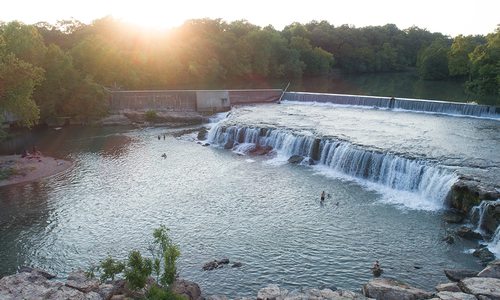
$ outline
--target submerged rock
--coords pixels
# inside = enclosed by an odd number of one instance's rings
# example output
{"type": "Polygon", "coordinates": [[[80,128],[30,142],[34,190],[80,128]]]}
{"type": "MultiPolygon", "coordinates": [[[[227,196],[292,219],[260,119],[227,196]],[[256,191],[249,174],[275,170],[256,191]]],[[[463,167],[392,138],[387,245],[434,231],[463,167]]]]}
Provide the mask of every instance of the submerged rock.
{"type": "Polygon", "coordinates": [[[21,266],[18,272],[20,273],[24,272],[29,273],[36,272],[48,279],[52,279],[56,277],[56,275],[54,275],[43,270],[38,268],[34,268],[26,266],[21,266]]]}
{"type": "Polygon", "coordinates": [[[475,277],[478,273],[477,271],[464,269],[445,269],[444,272],[447,278],[453,281],[457,282],[463,279],[471,277],[475,277]]]}
{"type": "Polygon", "coordinates": [[[298,164],[302,162],[304,158],[303,156],[297,155],[292,155],[288,160],[289,163],[294,164],[298,164]]]}
{"type": "Polygon", "coordinates": [[[455,242],[455,238],[451,235],[447,235],[441,239],[443,240],[441,241],[444,241],[449,244],[453,244],[455,242]]]}
{"type": "Polygon", "coordinates": [[[489,249],[485,247],[482,247],[477,249],[473,252],[473,256],[477,257],[480,259],[483,264],[487,264],[489,262],[493,261],[495,258],[495,256],[489,249]]]}
{"type": "Polygon", "coordinates": [[[240,262],[235,262],[230,266],[233,268],[237,268],[242,266],[243,264],[240,262]]]}
{"type": "Polygon", "coordinates": [[[500,299],[500,279],[496,278],[476,277],[468,278],[461,280],[458,284],[462,291],[469,294],[472,294],[479,298],[480,296],[487,297],[482,299],[500,299]]]}
{"type": "Polygon", "coordinates": [[[478,240],[482,239],[482,235],[480,233],[476,232],[472,229],[466,226],[461,226],[457,231],[457,235],[463,238],[471,240],[478,240]]]}
{"type": "Polygon", "coordinates": [[[443,220],[447,222],[448,223],[462,223],[465,218],[465,215],[462,213],[458,211],[454,210],[452,210],[445,212],[443,215],[443,220]]]}
{"type": "Polygon", "coordinates": [[[371,280],[366,284],[362,288],[363,295],[369,297],[379,299],[392,300],[409,299],[407,300],[420,299],[427,299],[432,297],[432,293],[411,286],[407,284],[393,279],[385,278],[377,278],[371,280]]]}
{"type": "Polygon", "coordinates": [[[270,154],[269,153],[274,149],[270,146],[261,146],[257,145],[256,147],[250,150],[249,154],[254,155],[258,155],[258,156],[270,154]]]}

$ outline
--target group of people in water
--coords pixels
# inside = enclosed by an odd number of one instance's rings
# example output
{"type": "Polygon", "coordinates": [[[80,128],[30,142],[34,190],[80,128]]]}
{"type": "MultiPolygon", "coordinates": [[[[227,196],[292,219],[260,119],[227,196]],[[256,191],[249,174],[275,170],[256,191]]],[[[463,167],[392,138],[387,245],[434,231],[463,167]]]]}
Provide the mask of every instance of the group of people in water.
{"type": "MultiPolygon", "coordinates": [[[[328,195],[325,191],[322,191],[320,197],[320,203],[323,204],[324,204],[324,202],[326,198],[330,198],[331,197],[329,193],[328,195]]],[[[335,204],[337,207],[339,204],[338,200],[335,204]]]]}

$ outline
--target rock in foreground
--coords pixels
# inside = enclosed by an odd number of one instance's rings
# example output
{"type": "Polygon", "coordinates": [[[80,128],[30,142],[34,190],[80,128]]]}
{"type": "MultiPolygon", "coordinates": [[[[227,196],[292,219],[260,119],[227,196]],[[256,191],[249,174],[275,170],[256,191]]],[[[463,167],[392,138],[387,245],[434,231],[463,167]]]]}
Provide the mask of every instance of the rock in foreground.
{"type": "Polygon", "coordinates": [[[369,297],[378,299],[393,300],[409,300],[424,299],[428,299],[432,297],[432,293],[410,286],[404,283],[393,279],[385,278],[377,278],[370,281],[362,287],[363,295],[369,297]]]}

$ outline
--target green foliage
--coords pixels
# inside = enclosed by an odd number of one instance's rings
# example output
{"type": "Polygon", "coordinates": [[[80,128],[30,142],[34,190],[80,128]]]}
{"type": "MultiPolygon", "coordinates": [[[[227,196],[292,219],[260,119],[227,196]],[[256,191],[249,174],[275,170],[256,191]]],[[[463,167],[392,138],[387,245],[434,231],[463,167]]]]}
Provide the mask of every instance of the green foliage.
{"type": "Polygon", "coordinates": [[[473,52],[469,56],[471,63],[471,80],[466,85],[467,90],[472,93],[478,95],[500,95],[500,27],[498,27],[495,33],[487,36],[487,44],[477,46],[473,52]]]}
{"type": "Polygon", "coordinates": [[[417,65],[419,74],[422,79],[429,80],[438,80],[443,79],[448,77],[448,54],[449,48],[445,41],[441,40],[436,40],[428,47],[423,50],[419,57],[418,63],[417,65]]]}
{"type": "Polygon", "coordinates": [[[171,290],[165,289],[159,286],[155,285],[153,285],[148,291],[146,295],[146,299],[151,300],[187,300],[187,298],[183,296],[173,293],[171,290]]]}
{"type": "Polygon", "coordinates": [[[156,112],[157,111],[152,110],[148,110],[147,112],[146,110],[145,117],[146,121],[151,122],[155,122],[157,120],[158,116],[156,112]]]}
{"type": "Polygon", "coordinates": [[[109,257],[102,261],[101,260],[100,267],[102,271],[100,278],[101,282],[105,282],[107,280],[114,280],[116,275],[117,275],[123,272],[125,268],[125,264],[122,262],[117,261],[112,258],[113,257],[109,257]]]}
{"type": "Polygon", "coordinates": [[[173,243],[168,235],[169,229],[162,225],[159,228],[155,229],[153,234],[154,240],[153,244],[150,246],[150,250],[154,258],[154,271],[161,284],[166,287],[173,283],[177,275],[176,266],[176,261],[180,254],[178,246],[173,243]],[[164,270],[161,270],[162,266],[164,270]]]}
{"type": "Polygon", "coordinates": [[[130,288],[136,290],[144,288],[147,282],[147,278],[151,275],[153,266],[151,259],[147,258],[143,258],[140,252],[136,250],[130,252],[127,263],[124,273],[125,278],[130,288]]]}
{"type": "Polygon", "coordinates": [[[90,279],[92,279],[96,278],[96,273],[100,271],[100,267],[95,265],[91,265],[88,270],[85,271],[85,276],[90,279]]]}
{"type": "Polygon", "coordinates": [[[4,180],[9,178],[11,176],[16,174],[16,172],[14,168],[8,167],[4,167],[0,168],[0,180],[4,180]]]}

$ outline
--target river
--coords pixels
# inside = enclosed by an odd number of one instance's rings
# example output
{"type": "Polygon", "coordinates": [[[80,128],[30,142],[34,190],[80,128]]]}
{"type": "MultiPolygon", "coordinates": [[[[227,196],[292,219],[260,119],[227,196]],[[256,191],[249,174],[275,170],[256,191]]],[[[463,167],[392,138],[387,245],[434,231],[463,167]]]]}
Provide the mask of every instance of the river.
{"type": "MultiPolygon", "coordinates": [[[[171,237],[180,247],[182,254],[178,263],[179,276],[199,283],[205,294],[223,294],[231,297],[255,295],[258,290],[270,283],[277,283],[289,289],[305,287],[333,287],[357,290],[372,277],[369,267],[378,259],[385,270],[384,274],[430,290],[438,283],[447,281],[442,268],[469,268],[479,270],[483,266],[469,253],[477,244],[463,240],[450,245],[441,240],[454,226],[442,222],[443,207],[441,196],[420,190],[421,183],[400,186],[356,176],[332,165],[333,158],[313,166],[287,164],[288,147],[282,146],[272,156],[254,156],[244,153],[250,147],[243,142],[231,152],[216,145],[203,147],[195,142],[193,135],[174,137],[175,129],[155,128],[86,128],[68,127],[57,131],[52,129],[23,135],[2,145],[1,153],[19,152],[27,145],[35,144],[45,154],[73,160],[73,167],[62,173],[40,181],[0,188],[0,274],[11,274],[21,265],[34,265],[56,273],[61,278],[74,268],[86,268],[109,255],[123,259],[131,249],[138,249],[146,253],[153,229],[164,223],[170,230],[171,237]],[[202,271],[204,262],[225,257],[243,263],[242,267],[202,271]],[[323,189],[330,195],[320,204],[319,196],[323,189]]],[[[480,176],[482,171],[469,161],[478,159],[486,168],[498,162],[499,121],[344,107],[319,107],[287,103],[282,105],[253,106],[234,110],[228,119],[216,125],[210,134],[213,139],[219,127],[226,126],[278,129],[295,135],[328,137],[330,145],[339,142],[363,151],[388,152],[396,159],[406,159],[412,167],[415,160],[423,172],[437,172],[452,181],[458,172],[480,176]]],[[[489,169],[495,179],[499,169],[489,169]]]]}

